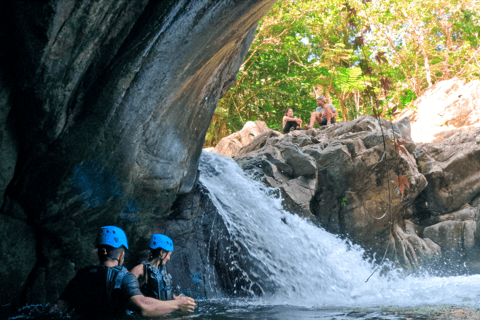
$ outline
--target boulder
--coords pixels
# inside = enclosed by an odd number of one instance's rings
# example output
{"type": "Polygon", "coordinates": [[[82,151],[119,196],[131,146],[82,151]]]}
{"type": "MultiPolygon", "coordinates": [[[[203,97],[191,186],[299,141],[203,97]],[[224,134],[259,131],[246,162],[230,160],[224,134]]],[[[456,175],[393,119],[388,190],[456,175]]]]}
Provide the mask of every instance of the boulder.
{"type": "Polygon", "coordinates": [[[404,219],[411,217],[411,204],[416,197],[427,185],[425,177],[418,172],[413,154],[415,146],[409,135],[410,131],[408,119],[393,125],[385,120],[378,120],[368,115],[350,122],[338,123],[330,127],[300,131],[267,139],[264,145],[257,143],[258,148],[247,153],[243,153],[234,158],[244,170],[262,172],[265,183],[280,189],[286,207],[301,215],[318,222],[330,232],[341,234],[371,249],[383,253],[390,242],[395,241],[395,245],[410,246],[400,259],[409,263],[417,263],[416,249],[423,256],[438,254],[438,247],[431,243],[427,243],[415,235],[410,235],[410,243],[404,235],[404,219]],[[398,176],[406,177],[408,184],[401,193],[400,186],[394,183],[398,176]],[[403,143],[395,147],[395,141],[403,143]]]}
{"type": "Polygon", "coordinates": [[[461,250],[468,251],[473,250],[475,243],[476,225],[476,221],[457,221],[445,221],[425,228],[423,235],[439,245],[444,250],[450,250],[455,249],[455,251],[461,250]]]}
{"type": "Polygon", "coordinates": [[[480,80],[471,81],[467,83],[462,79],[455,78],[439,82],[426,90],[413,104],[417,108],[402,111],[397,118],[401,120],[404,117],[409,117],[411,121],[412,139],[416,142],[441,142],[447,137],[458,132],[466,132],[477,129],[480,124],[480,80]]]}
{"type": "Polygon", "coordinates": [[[267,126],[265,122],[258,120],[254,121],[248,121],[241,130],[221,139],[212,151],[208,152],[215,152],[227,156],[233,157],[237,155],[242,148],[248,145],[259,135],[267,131],[272,131],[267,126]]]}
{"type": "Polygon", "coordinates": [[[460,132],[440,143],[431,143],[419,144],[417,149],[414,153],[418,166],[419,170],[426,178],[428,182],[427,188],[421,193],[416,201],[416,205],[419,217],[423,217],[438,216],[456,211],[466,204],[471,202],[480,195],[480,145],[477,141],[477,137],[480,137],[480,128],[472,132],[466,133],[460,132]]]}

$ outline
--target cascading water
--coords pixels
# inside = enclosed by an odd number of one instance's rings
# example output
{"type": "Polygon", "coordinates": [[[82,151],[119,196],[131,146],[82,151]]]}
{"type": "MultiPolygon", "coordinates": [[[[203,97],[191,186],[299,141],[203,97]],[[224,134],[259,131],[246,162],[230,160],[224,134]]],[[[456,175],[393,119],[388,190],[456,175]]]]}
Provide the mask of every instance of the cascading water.
{"type": "Polygon", "coordinates": [[[479,306],[480,276],[435,277],[426,275],[422,276],[405,276],[399,271],[391,271],[387,274],[375,273],[366,284],[365,282],[374,270],[374,264],[363,259],[363,251],[359,246],[353,245],[295,215],[283,210],[280,199],[274,195],[274,190],[251,178],[230,158],[203,152],[200,161],[200,181],[209,191],[209,195],[223,218],[231,235],[244,244],[250,255],[262,263],[260,267],[276,286],[274,294],[255,301],[254,303],[270,305],[291,305],[307,307],[366,307],[436,305],[445,304],[479,306]]]}

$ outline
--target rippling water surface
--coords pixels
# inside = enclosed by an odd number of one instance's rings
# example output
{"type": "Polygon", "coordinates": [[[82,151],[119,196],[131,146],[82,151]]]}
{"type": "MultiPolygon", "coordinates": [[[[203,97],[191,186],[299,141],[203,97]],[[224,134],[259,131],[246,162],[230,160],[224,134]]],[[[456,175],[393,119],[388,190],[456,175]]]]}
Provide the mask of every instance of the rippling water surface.
{"type": "MultiPolygon", "coordinates": [[[[258,300],[230,299],[217,299],[206,301],[198,301],[195,312],[187,314],[176,312],[160,318],[163,319],[173,320],[182,319],[224,320],[241,319],[304,320],[312,319],[337,320],[383,319],[414,320],[436,319],[440,316],[445,315],[446,310],[452,311],[452,308],[457,308],[460,306],[450,306],[446,305],[440,306],[404,307],[358,308],[344,308],[340,307],[322,308],[307,308],[285,305],[280,306],[270,305],[261,305],[258,300]]],[[[31,305],[22,308],[17,316],[9,318],[9,320],[31,319],[54,320],[73,319],[68,316],[53,316],[48,313],[49,305],[31,305]]],[[[142,317],[135,314],[115,319],[112,320],[133,320],[146,319],[142,317]]],[[[479,319],[478,314],[468,318],[469,311],[461,313],[466,317],[454,319],[479,319]]]]}

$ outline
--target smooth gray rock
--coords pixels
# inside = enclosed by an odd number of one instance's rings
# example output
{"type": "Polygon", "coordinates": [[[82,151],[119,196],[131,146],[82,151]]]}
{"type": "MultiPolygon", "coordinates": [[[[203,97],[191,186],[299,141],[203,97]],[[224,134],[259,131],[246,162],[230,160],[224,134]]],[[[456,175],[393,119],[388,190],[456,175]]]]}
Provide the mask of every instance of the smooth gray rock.
{"type": "Polygon", "coordinates": [[[471,133],[458,133],[454,136],[440,143],[429,143],[421,144],[416,151],[416,156],[420,171],[427,178],[428,186],[422,193],[417,201],[417,210],[425,212],[423,215],[435,215],[437,216],[453,212],[461,208],[465,204],[470,202],[480,195],[480,147],[475,140],[476,132],[471,133]]]}

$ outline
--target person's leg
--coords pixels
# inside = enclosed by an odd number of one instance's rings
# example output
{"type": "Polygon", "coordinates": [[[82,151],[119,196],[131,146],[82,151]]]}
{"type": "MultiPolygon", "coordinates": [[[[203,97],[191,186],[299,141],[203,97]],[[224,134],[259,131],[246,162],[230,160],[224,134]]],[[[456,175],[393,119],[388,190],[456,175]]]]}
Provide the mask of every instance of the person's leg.
{"type": "Polygon", "coordinates": [[[311,115],[310,120],[310,124],[309,124],[312,129],[315,123],[316,116],[316,112],[312,112],[311,115]]]}
{"type": "Polygon", "coordinates": [[[334,117],[331,118],[331,123],[334,124],[332,123],[336,123],[336,118],[334,117]]]}
{"type": "Polygon", "coordinates": [[[326,118],[327,124],[331,124],[331,120],[333,117],[333,113],[330,107],[329,106],[325,106],[325,112],[324,117],[326,118]]]}
{"type": "Polygon", "coordinates": [[[302,121],[303,120],[299,119],[298,118],[299,122],[297,122],[298,127],[295,129],[301,129],[302,127],[302,121]]]}
{"type": "Polygon", "coordinates": [[[292,121],[287,121],[283,130],[283,132],[284,134],[289,133],[294,123],[296,124],[296,122],[292,121]]]}
{"type": "Polygon", "coordinates": [[[315,122],[320,123],[322,121],[321,118],[322,113],[312,112],[311,114],[310,123],[310,127],[313,128],[315,123],[315,122]]]}

